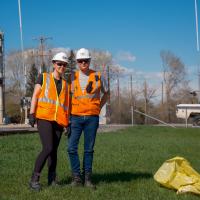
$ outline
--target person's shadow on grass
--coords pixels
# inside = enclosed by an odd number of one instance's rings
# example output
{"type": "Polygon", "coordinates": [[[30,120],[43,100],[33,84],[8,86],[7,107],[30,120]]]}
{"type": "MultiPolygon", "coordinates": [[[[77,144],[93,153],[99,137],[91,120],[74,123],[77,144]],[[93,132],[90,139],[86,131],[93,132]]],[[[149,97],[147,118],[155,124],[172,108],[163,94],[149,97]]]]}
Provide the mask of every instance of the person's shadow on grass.
{"type": "Polygon", "coordinates": [[[99,174],[96,173],[92,176],[95,183],[98,184],[100,182],[104,182],[108,183],[121,181],[119,182],[129,182],[133,180],[140,179],[148,179],[153,177],[154,176],[150,173],[146,172],[134,172],[136,173],[128,172],[115,172],[111,173],[107,173],[99,174]]]}
{"type": "MultiPolygon", "coordinates": [[[[124,182],[129,182],[133,180],[142,179],[148,179],[153,177],[154,176],[150,173],[146,172],[134,172],[136,173],[128,172],[115,172],[111,173],[101,173],[103,174],[94,173],[92,176],[92,180],[93,180],[95,184],[97,184],[101,182],[109,183],[114,182],[119,182],[117,181],[124,182]]],[[[70,184],[71,180],[71,178],[69,177],[66,179],[62,179],[59,184],[62,185],[66,185],[70,184]]]]}

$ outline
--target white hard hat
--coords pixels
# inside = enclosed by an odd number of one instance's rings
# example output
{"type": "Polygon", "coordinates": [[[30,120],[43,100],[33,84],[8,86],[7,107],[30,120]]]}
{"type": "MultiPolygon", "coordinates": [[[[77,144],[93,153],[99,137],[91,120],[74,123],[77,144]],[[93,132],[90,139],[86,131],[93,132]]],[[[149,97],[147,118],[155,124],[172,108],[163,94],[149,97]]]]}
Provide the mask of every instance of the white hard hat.
{"type": "Polygon", "coordinates": [[[62,52],[55,54],[52,60],[52,62],[55,61],[61,61],[67,63],[69,63],[69,61],[67,57],[66,53],[62,52]]]}
{"type": "Polygon", "coordinates": [[[89,52],[90,51],[84,48],[82,48],[78,50],[76,54],[76,59],[90,59],[91,57],[89,52]]]}

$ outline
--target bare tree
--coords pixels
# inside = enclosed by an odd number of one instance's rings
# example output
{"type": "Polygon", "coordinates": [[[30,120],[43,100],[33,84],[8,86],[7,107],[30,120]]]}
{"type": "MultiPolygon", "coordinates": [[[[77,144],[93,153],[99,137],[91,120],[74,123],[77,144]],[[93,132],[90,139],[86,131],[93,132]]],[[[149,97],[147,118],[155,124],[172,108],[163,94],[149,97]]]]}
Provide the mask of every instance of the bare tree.
{"type": "Polygon", "coordinates": [[[108,51],[92,50],[91,52],[92,56],[93,60],[92,58],[91,64],[93,65],[93,68],[101,71],[105,70],[103,68],[106,66],[110,65],[112,62],[112,56],[108,51]]]}
{"type": "Polygon", "coordinates": [[[7,57],[6,64],[6,84],[7,88],[14,93],[16,94],[14,95],[22,96],[23,92],[24,80],[24,75],[23,66],[21,58],[21,53],[19,52],[11,52],[9,56],[7,57]]]}
{"type": "MultiPolygon", "coordinates": [[[[150,88],[146,81],[145,79],[143,86],[143,90],[142,91],[144,98],[144,108],[145,114],[148,114],[149,112],[149,105],[152,99],[156,97],[155,92],[156,94],[156,89],[151,87],[150,88]]],[[[145,118],[145,125],[147,122],[148,121],[146,117],[145,118]]]]}
{"type": "Polygon", "coordinates": [[[179,89],[178,87],[178,90],[176,92],[176,96],[174,96],[174,101],[175,99],[176,104],[184,103],[185,104],[198,103],[198,101],[197,94],[193,93],[191,93],[192,89],[189,87],[188,82],[189,81],[185,81],[179,89]]]}
{"type": "Polygon", "coordinates": [[[165,87],[166,102],[167,106],[168,121],[170,122],[171,120],[171,103],[172,97],[178,87],[180,87],[184,82],[185,84],[185,78],[186,74],[185,71],[185,67],[183,63],[180,58],[179,58],[171,52],[169,51],[161,51],[160,55],[162,60],[163,68],[163,76],[165,87]]]}

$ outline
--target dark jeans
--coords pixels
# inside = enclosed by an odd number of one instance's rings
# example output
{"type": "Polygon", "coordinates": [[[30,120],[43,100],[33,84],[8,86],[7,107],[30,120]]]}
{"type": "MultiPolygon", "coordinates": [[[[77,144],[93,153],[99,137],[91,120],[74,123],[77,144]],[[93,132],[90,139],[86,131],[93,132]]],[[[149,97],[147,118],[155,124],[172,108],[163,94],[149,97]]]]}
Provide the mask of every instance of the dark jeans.
{"type": "Polygon", "coordinates": [[[42,146],[42,150],[39,154],[36,160],[35,165],[34,172],[39,173],[41,172],[47,159],[48,159],[48,170],[51,174],[52,171],[52,173],[56,171],[57,159],[57,151],[60,141],[63,129],[62,126],[61,126],[55,122],[48,121],[46,120],[38,119],[37,122],[38,129],[42,146]]]}
{"type": "Polygon", "coordinates": [[[71,165],[72,173],[76,175],[80,175],[81,174],[80,169],[80,162],[78,154],[78,146],[80,137],[82,133],[83,130],[84,134],[84,148],[83,167],[83,171],[84,173],[88,173],[92,172],[93,155],[95,142],[96,134],[99,124],[99,116],[71,116],[71,133],[68,139],[68,153],[71,165]]]}

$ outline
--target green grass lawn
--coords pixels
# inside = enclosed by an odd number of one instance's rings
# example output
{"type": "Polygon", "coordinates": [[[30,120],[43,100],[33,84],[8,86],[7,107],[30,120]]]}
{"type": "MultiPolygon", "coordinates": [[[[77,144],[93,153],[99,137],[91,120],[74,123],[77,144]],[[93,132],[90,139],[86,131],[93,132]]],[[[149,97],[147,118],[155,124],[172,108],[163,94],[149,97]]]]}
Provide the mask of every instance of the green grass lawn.
{"type": "MultiPolygon", "coordinates": [[[[71,188],[69,184],[70,182],[70,170],[68,158],[66,152],[66,137],[63,136],[59,147],[58,164],[57,169],[61,187],[47,187],[47,170],[46,165],[42,172],[41,181],[43,188],[41,192],[30,191],[28,187],[28,183],[31,175],[36,157],[41,147],[38,134],[16,135],[0,137],[0,200],[6,200],[53,199],[57,200],[66,199],[80,200],[87,199],[100,199],[105,200],[109,199],[122,200],[126,199],[145,200],[149,199],[154,200],[168,200],[181,199],[188,200],[199,199],[200,196],[191,194],[177,195],[175,191],[159,186],[153,179],[154,174],[162,164],[166,160],[177,156],[181,156],[187,159],[191,164],[193,168],[200,172],[200,129],[195,129],[156,127],[139,126],[116,132],[102,133],[97,135],[95,150],[93,171],[94,175],[94,181],[97,185],[97,190],[94,191],[86,188],[71,188]]],[[[83,138],[81,138],[79,153],[82,155],[83,151],[83,138]]]]}

